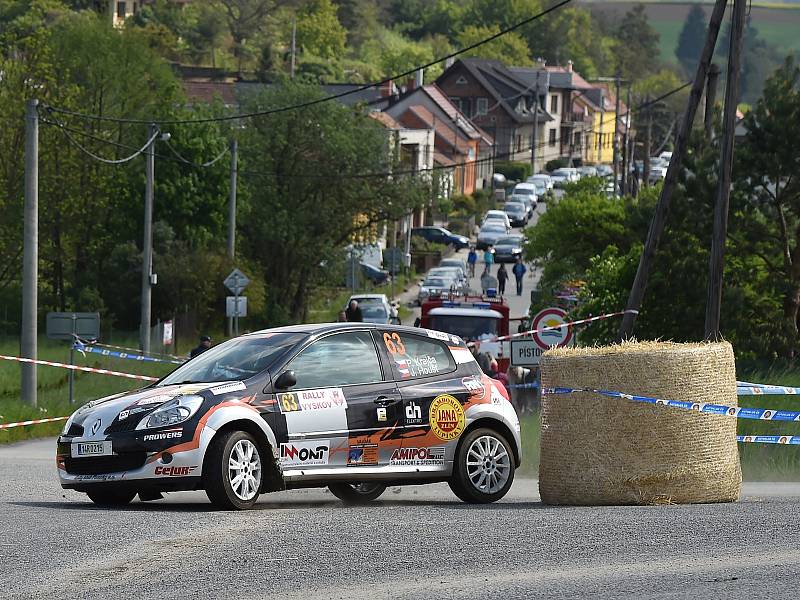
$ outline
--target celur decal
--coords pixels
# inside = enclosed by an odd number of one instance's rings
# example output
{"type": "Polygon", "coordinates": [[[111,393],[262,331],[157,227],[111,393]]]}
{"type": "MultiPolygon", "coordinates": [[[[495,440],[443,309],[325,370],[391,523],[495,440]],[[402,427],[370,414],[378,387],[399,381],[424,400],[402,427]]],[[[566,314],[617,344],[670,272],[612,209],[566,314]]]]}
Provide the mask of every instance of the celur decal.
{"type": "Polygon", "coordinates": [[[196,466],[156,466],[154,473],[155,476],[188,476],[199,467],[196,466]]]}
{"type": "Polygon", "coordinates": [[[323,388],[325,389],[308,390],[278,394],[278,402],[281,412],[285,413],[301,411],[312,411],[336,409],[347,409],[347,403],[343,391],[339,388],[323,388]]]}
{"type": "Polygon", "coordinates": [[[305,442],[294,442],[281,444],[280,455],[280,462],[282,467],[295,466],[328,465],[328,461],[330,445],[328,440],[323,441],[305,442]]]}
{"type": "Polygon", "coordinates": [[[246,385],[241,381],[238,381],[229,383],[210,388],[210,391],[215,395],[219,395],[232,392],[244,390],[246,389],[246,385]]]}
{"type": "Polygon", "coordinates": [[[444,465],[445,451],[445,447],[432,447],[428,448],[400,448],[393,451],[390,461],[392,465],[408,466],[431,465],[444,465]]]}

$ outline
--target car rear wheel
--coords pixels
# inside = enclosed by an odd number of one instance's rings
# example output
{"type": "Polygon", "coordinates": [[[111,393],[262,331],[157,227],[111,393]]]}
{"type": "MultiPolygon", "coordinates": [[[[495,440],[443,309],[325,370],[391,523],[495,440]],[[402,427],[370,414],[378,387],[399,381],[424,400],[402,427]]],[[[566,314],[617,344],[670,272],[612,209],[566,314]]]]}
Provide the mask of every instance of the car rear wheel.
{"type": "Polygon", "coordinates": [[[479,428],[468,433],[462,440],[456,452],[453,474],[449,482],[451,490],[462,500],[469,503],[489,503],[497,501],[506,495],[513,482],[515,467],[510,445],[501,434],[489,428],[479,428]]]}
{"type": "Polygon", "coordinates": [[[241,431],[230,431],[216,437],[211,441],[203,473],[204,488],[209,499],[216,507],[226,510],[241,510],[251,508],[257,500],[261,489],[263,466],[262,456],[256,441],[249,433],[241,431]]]}
{"type": "Polygon", "coordinates": [[[137,492],[132,492],[116,490],[99,490],[87,493],[88,497],[96,504],[102,506],[121,506],[129,504],[135,496],[137,492]]]}
{"type": "Polygon", "coordinates": [[[368,503],[378,498],[386,489],[387,485],[378,483],[357,483],[353,484],[349,483],[338,483],[329,485],[329,489],[332,494],[347,504],[363,504],[368,503]]]}

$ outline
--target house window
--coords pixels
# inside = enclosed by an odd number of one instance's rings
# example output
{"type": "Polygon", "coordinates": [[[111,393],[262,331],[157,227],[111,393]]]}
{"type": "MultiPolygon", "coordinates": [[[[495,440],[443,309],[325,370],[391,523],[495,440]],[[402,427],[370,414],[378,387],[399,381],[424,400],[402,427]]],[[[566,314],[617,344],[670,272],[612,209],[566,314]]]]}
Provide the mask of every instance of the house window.
{"type": "Polygon", "coordinates": [[[549,146],[554,147],[556,144],[556,129],[552,128],[549,131],[549,146]]]}
{"type": "Polygon", "coordinates": [[[551,106],[550,111],[553,115],[558,113],[558,95],[552,95],[551,98],[551,106]]]}
{"type": "Polygon", "coordinates": [[[463,76],[460,76],[456,81],[455,83],[458,85],[464,85],[468,84],[468,80],[463,76]]]}
{"type": "Polygon", "coordinates": [[[126,3],[127,2],[123,1],[121,2],[117,2],[117,19],[124,20],[126,15],[126,3]]]}
{"type": "Polygon", "coordinates": [[[479,97],[478,99],[477,97],[476,115],[480,116],[488,113],[488,98],[479,97]]]}

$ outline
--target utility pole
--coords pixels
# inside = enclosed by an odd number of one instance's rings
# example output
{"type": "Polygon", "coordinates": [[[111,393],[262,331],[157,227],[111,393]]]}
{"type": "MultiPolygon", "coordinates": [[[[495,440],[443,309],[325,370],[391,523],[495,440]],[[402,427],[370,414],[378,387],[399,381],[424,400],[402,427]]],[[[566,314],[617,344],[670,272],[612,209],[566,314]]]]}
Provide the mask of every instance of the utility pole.
{"type": "Polygon", "coordinates": [[[613,164],[614,186],[614,191],[615,195],[619,195],[619,140],[618,136],[619,128],[620,98],[620,74],[618,71],[614,79],[615,83],[615,94],[616,98],[615,117],[614,128],[613,151],[613,164]]]}
{"type": "Polygon", "coordinates": [[[155,134],[157,129],[155,124],[150,124],[148,128],[147,138],[151,140],[145,152],[145,161],[146,173],[144,207],[144,223],[141,302],[140,331],[140,349],[145,352],[150,352],[151,293],[152,277],[152,221],[154,197],[154,154],[155,134]]]}
{"type": "Polygon", "coordinates": [[[621,185],[621,193],[624,197],[629,191],[629,175],[630,167],[629,138],[630,140],[629,132],[631,121],[632,112],[631,99],[631,83],[628,81],[628,86],[626,99],[627,111],[625,119],[625,130],[623,136],[622,170],[621,185]]]}
{"type": "Polygon", "coordinates": [[[625,312],[620,330],[620,339],[628,338],[632,335],[637,313],[641,307],[652,263],[662,234],[664,229],[674,187],[676,183],[678,172],[682,165],[688,142],[689,135],[700,100],[727,2],[723,0],[716,0],[711,16],[706,41],[697,68],[688,103],[677,133],[673,155],[669,165],[659,200],[647,236],[633,285],[630,292],[626,309],[633,312],[625,312]]]}
{"type": "Polygon", "coordinates": [[[650,94],[648,94],[646,98],[647,114],[645,149],[643,161],[643,183],[644,187],[649,187],[650,161],[652,138],[652,107],[650,103],[650,94]]]}
{"type": "Polygon", "coordinates": [[[295,75],[296,61],[296,19],[293,19],[292,23],[291,46],[290,76],[293,80],[295,75]]]}
{"type": "Polygon", "coordinates": [[[237,178],[238,142],[235,138],[230,141],[230,152],[231,156],[230,177],[229,204],[227,250],[228,256],[232,261],[235,257],[236,214],[237,190],[237,178]]]}
{"type": "Polygon", "coordinates": [[[716,102],[716,97],[718,81],[720,73],[719,65],[711,64],[709,70],[707,79],[706,100],[704,119],[705,131],[707,140],[711,141],[713,137],[713,116],[714,106],[716,102]]]}
{"type": "Polygon", "coordinates": [[[734,0],[728,63],[723,124],[723,137],[721,146],[720,172],[716,197],[711,255],[709,267],[709,278],[705,322],[705,338],[711,342],[720,339],[720,319],[723,279],[725,244],[726,240],[733,157],[737,103],[738,101],[742,43],[746,4],[746,0],[734,0]]]}
{"type": "Polygon", "coordinates": [[[531,146],[531,162],[532,174],[536,174],[536,154],[538,142],[538,125],[539,103],[539,70],[536,73],[536,81],[534,95],[535,100],[534,107],[533,138],[531,146]]]}
{"type": "MultiPolygon", "coordinates": [[[[38,325],[37,320],[38,310],[38,135],[39,123],[37,99],[29,99],[26,104],[25,172],[24,184],[22,304],[21,354],[23,358],[37,359],[38,325]]],[[[21,395],[23,401],[33,406],[37,406],[37,366],[33,363],[21,363],[21,395]]]]}

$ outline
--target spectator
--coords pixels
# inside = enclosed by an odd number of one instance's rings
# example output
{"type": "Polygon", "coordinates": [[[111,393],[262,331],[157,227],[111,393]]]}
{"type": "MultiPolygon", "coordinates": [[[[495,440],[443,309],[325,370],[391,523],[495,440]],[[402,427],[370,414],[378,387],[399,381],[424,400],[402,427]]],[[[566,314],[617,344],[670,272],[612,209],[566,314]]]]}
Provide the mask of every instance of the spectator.
{"type": "Polygon", "coordinates": [[[485,266],[484,274],[491,275],[491,269],[494,262],[494,251],[493,246],[489,245],[484,252],[483,258],[485,266]]]}
{"type": "Polygon", "coordinates": [[[338,314],[337,318],[337,322],[347,322],[347,316],[346,311],[340,311],[338,314]]]}
{"type": "Polygon", "coordinates": [[[200,338],[200,344],[196,347],[190,351],[190,359],[195,357],[201,354],[210,348],[212,344],[212,338],[207,335],[201,335],[200,338]]]}
{"type": "Polygon", "coordinates": [[[516,279],[516,287],[517,297],[522,295],[523,282],[523,278],[527,270],[525,266],[522,262],[522,258],[518,258],[516,263],[512,269],[512,271],[516,279]]]}
{"type": "Polygon", "coordinates": [[[351,300],[345,312],[346,320],[349,322],[363,322],[363,315],[361,310],[356,300],[351,300]]]}
{"type": "Polygon", "coordinates": [[[480,343],[476,341],[471,342],[468,342],[467,346],[483,372],[490,376],[492,372],[491,367],[492,362],[494,359],[487,353],[483,353],[479,352],[480,343]]]}
{"type": "Polygon", "coordinates": [[[500,264],[499,268],[497,272],[498,287],[499,293],[502,297],[505,291],[506,282],[508,278],[508,273],[505,268],[504,264],[500,264]]]}
{"type": "Polygon", "coordinates": [[[475,246],[470,246],[470,248],[467,260],[468,263],[469,277],[475,277],[475,267],[477,260],[477,254],[475,246]]]}

